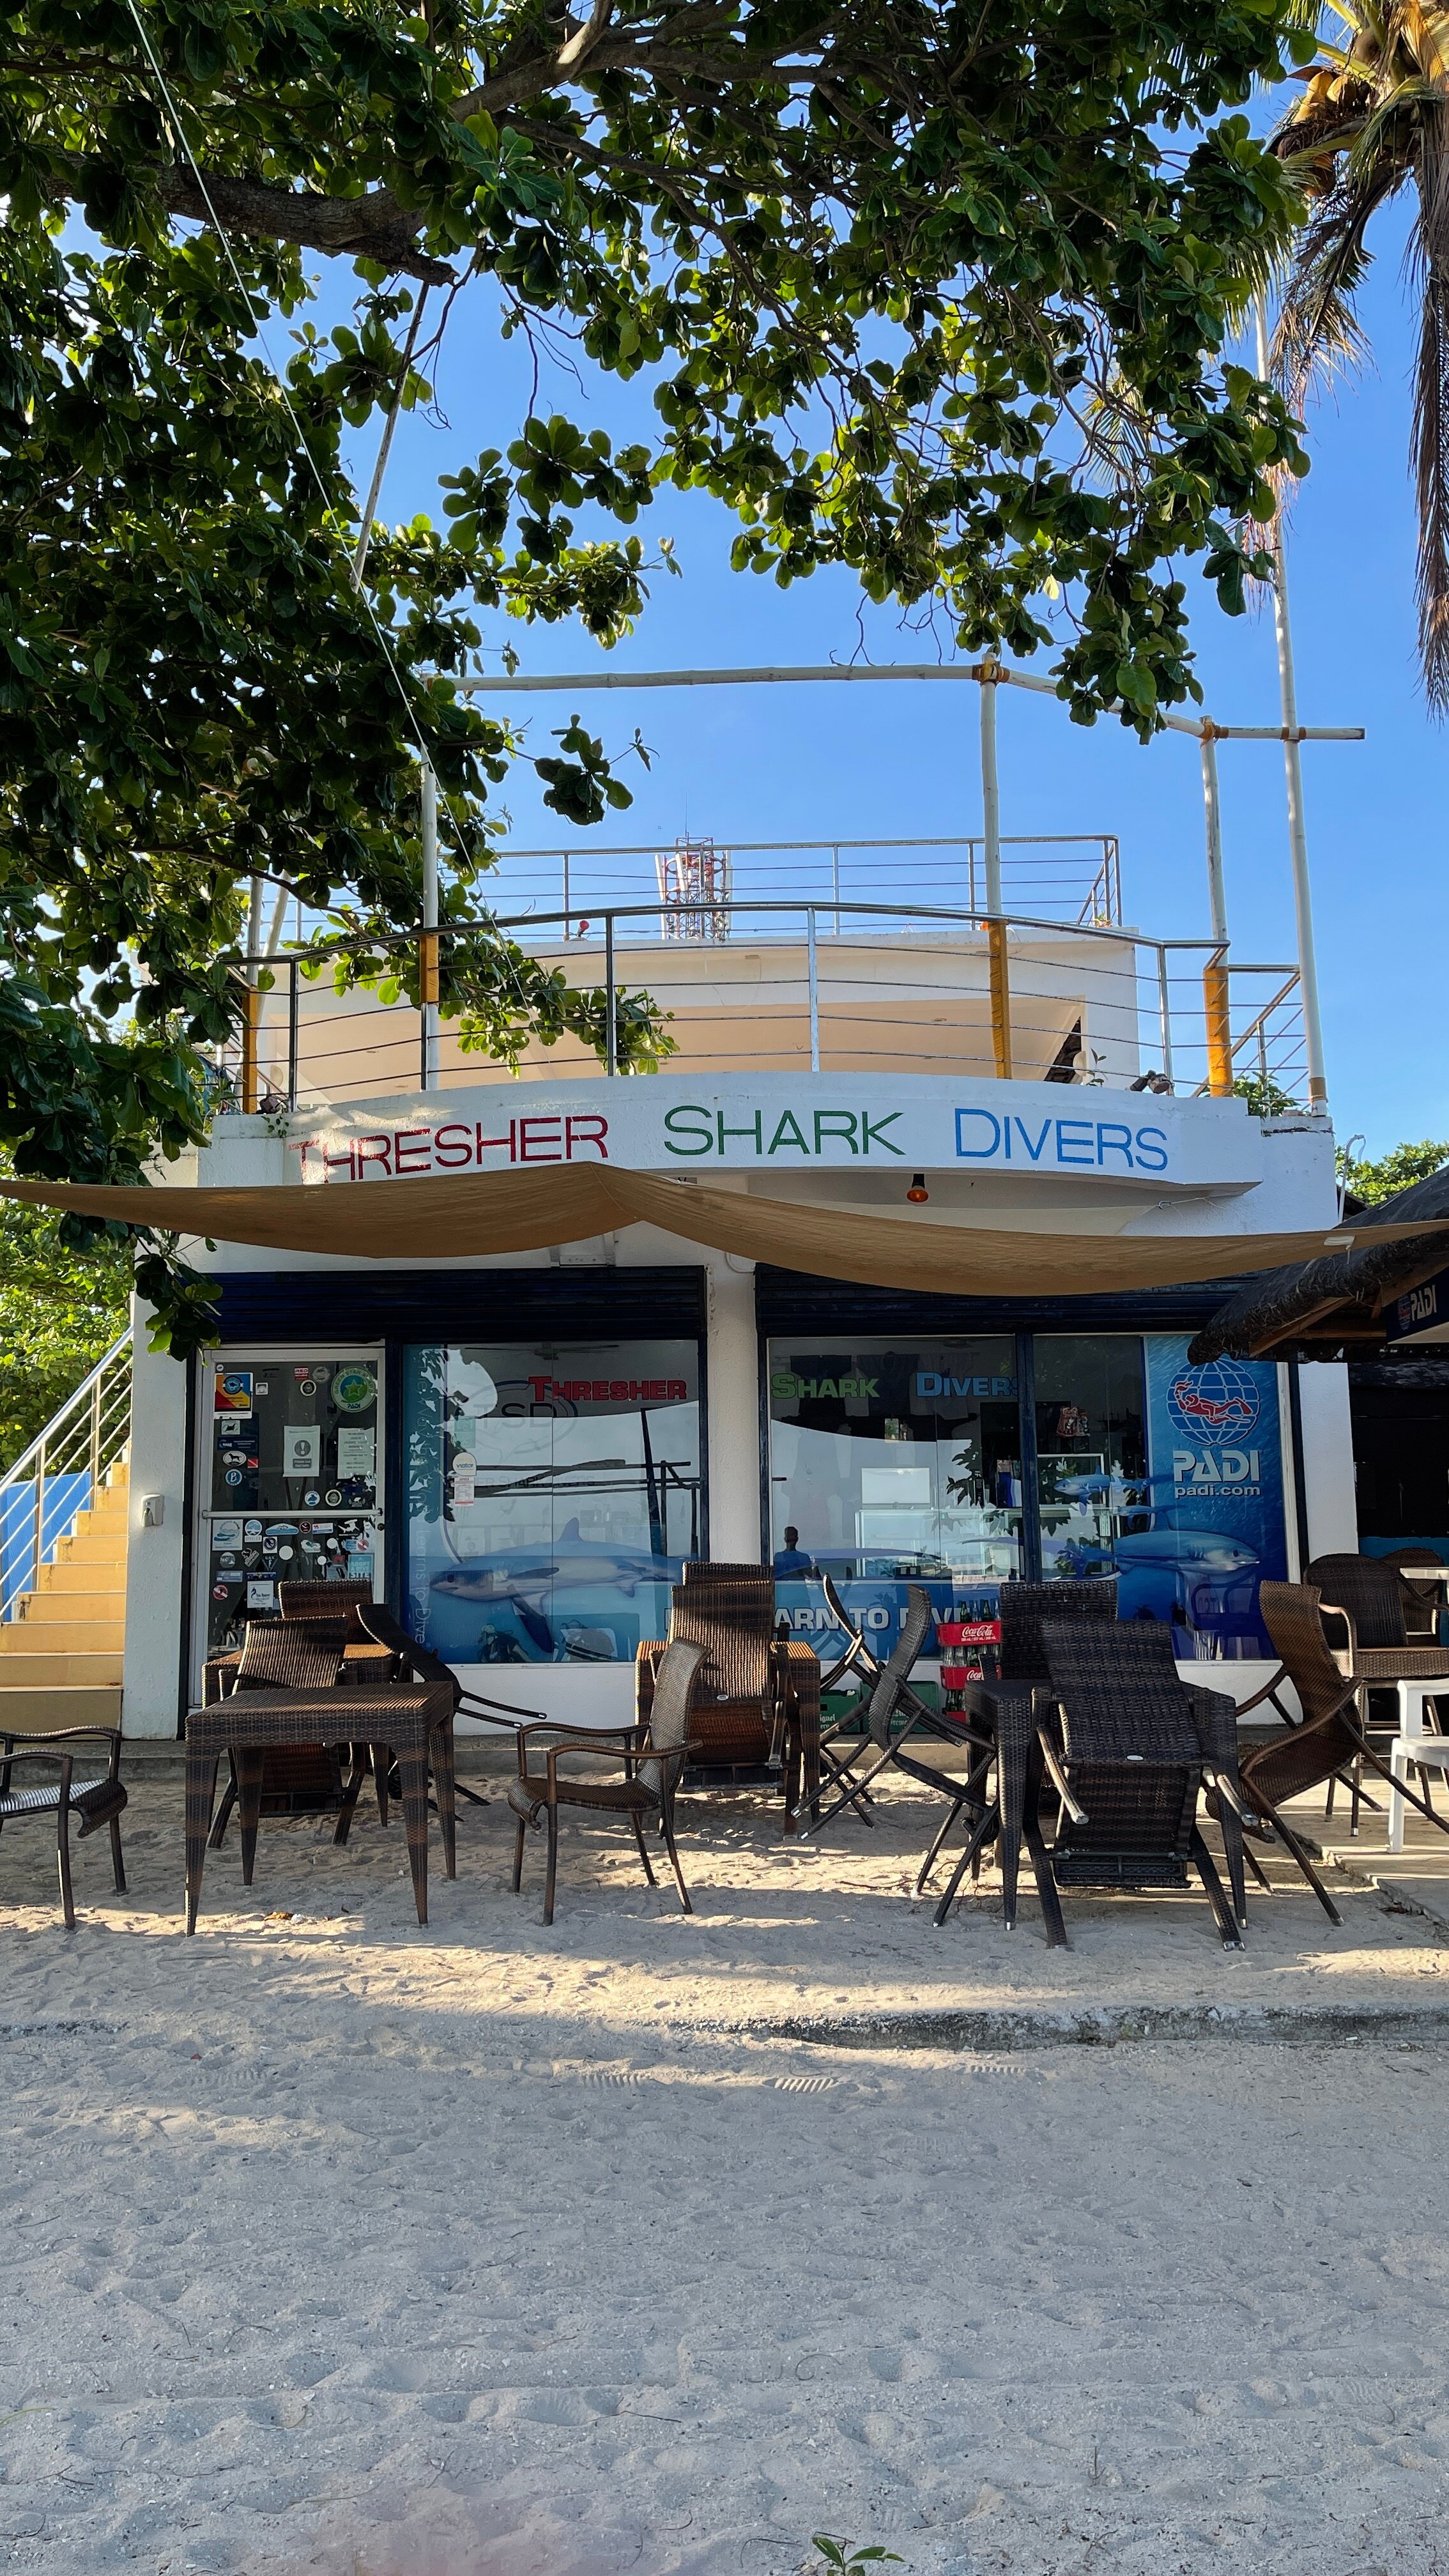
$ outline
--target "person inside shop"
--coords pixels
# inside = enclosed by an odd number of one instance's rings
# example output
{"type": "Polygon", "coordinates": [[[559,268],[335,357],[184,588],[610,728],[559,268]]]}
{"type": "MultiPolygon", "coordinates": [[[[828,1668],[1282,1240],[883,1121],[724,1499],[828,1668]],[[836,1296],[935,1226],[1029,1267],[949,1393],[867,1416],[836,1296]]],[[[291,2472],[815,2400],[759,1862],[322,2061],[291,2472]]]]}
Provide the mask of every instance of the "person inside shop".
{"type": "Polygon", "coordinates": [[[773,1570],[776,1576],[815,1576],[818,1571],[811,1556],[799,1548],[799,1530],[793,1525],[786,1525],[783,1533],[784,1545],[774,1553],[773,1570]]]}

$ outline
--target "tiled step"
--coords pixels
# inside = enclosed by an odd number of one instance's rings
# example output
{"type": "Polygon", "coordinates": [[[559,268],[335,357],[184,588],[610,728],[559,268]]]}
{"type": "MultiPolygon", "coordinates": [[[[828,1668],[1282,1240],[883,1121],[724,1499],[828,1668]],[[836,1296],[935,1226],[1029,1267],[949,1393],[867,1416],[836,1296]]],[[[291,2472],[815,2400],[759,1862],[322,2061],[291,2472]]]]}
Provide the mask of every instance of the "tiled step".
{"type": "Polygon", "coordinates": [[[57,1599],[73,1600],[77,1595],[116,1592],[125,1595],[125,1566],[113,1559],[104,1562],[45,1568],[40,1586],[28,1596],[29,1607],[24,1615],[33,1615],[34,1605],[57,1599]]]}
{"type": "Polygon", "coordinates": [[[0,1689],[11,1691],[47,1687],[119,1687],[122,1680],[123,1650],[118,1647],[95,1649],[82,1642],[53,1653],[11,1652],[0,1658],[0,1689]]]}
{"type": "Polygon", "coordinates": [[[103,1587],[50,1589],[29,1596],[23,1620],[14,1624],[33,1632],[38,1626],[72,1625],[94,1621],[124,1624],[125,1586],[112,1584],[103,1587]]]}
{"type": "Polygon", "coordinates": [[[45,1686],[11,1689],[0,1686],[0,1732],[49,1733],[69,1727],[89,1725],[120,1726],[121,1690],[118,1686],[45,1686]]]}
{"type": "Polygon", "coordinates": [[[91,1521],[78,1527],[74,1534],[60,1541],[55,1553],[55,1563],[71,1563],[79,1560],[123,1562],[126,1550],[126,1528],[119,1520],[115,1523],[91,1521]]]}

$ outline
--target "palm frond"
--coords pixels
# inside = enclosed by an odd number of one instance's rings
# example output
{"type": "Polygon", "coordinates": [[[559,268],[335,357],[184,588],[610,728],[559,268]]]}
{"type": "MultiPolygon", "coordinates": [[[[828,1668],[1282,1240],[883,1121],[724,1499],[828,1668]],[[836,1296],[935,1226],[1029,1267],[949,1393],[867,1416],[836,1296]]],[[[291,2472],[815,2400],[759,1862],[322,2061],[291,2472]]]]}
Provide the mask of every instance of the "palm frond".
{"type": "Polygon", "coordinates": [[[1424,122],[1418,178],[1421,210],[1412,252],[1423,286],[1413,423],[1412,454],[1418,517],[1416,581],[1421,662],[1429,707],[1441,717],[1449,708],[1449,102],[1440,100],[1435,114],[1424,122]]]}
{"type": "Polygon", "coordinates": [[[1370,261],[1364,236],[1376,208],[1400,187],[1408,174],[1388,159],[1375,169],[1344,168],[1315,208],[1297,247],[1281,303],[1272,351],[1273,372],[1294,410],[1301,410],[1313,376],[1362,361],[1368,347],[1357,320],[1353,301],[1370,261]]]}

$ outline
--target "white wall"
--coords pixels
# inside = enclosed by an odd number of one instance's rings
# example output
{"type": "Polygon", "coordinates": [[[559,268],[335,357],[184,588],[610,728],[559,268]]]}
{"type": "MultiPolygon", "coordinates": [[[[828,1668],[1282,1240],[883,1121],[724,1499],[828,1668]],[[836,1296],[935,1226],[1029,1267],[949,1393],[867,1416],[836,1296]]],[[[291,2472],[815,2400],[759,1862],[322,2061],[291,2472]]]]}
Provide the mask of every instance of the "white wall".
{"type": "Polygon", "coordinates": [[[146,1347],[151,1311],[133,1300],[134,1345],[125,1652],[123,1672],[122,1724],[125,1735],[171,1738],[176,1736],[181,1673],[184,1525],[186,1482],[186,1368],[164,1354],[152,1354],[146,1347]],[[142,1504],[148,1495],[164,1497],[164,1519],[159,1529],[142,1526],[142,1504]]]}
{"type": "Polygon", "coordinates": [[[1358,1546],[1353,1450],[1347,1370],[1342,1363],[1308,1362],[1299,1367],[1303,1458],[1310,1558],[1330,1552],[1356,1553],[1358,1546]]]}
{"type": "Polygon", "coordinates": [[[709,1486],[709,1554],[717,1561],[755,1563],[761,1560],[759,1412],[759,1383],[753,1264],[734,1267],[722,1256],[711,1263],[707,1278],[708,1310],[707,1341],[709,1486]]]}

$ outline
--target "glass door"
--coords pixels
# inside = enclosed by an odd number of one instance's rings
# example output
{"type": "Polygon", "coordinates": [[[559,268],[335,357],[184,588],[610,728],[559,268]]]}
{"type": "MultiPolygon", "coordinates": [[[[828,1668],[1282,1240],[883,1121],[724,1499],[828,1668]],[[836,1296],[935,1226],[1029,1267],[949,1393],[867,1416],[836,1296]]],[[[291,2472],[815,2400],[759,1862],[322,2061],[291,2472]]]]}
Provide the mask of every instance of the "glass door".
{"type": "Polygon", "coordinates": [[[997,1583],[1021,1571],[1025,1507],[1014,1339],[1003,1335],[950,1340],[911,1336],[892,1342],[796,1337],[772,1340],[769,1353],[771,1542],[779,1603],[793,1630],[830,1656],[841,1636],[823,1603],[819,1574],[827,1572],[882,1652],[895,1640],[912,1582],[926,1585],[939,1617],[993,1616],[997,1583]]]}
{"type": "Polygon", "coordinates": [[[198,1667],[206,1654],[237,1644],[248,1616],[275,1614],[279,1580],[366,1580],[377,1590],[380,1576],[383,1354],[377,1347],[313,1355],[293,1347],[283,1352],[252,1348],[210,1354],[201,1362],[198,1434],[198,1667]]]}
{"type": "Polygon", "coordinates": [[[1034,1343],[1038,1505],[1042,1573],[1045,1580],[1107,1576],[1118,1570],[1120,1538],[1146,1529],[1150,1520],[1142,1342],[1139,1335],[1112,1336],[1037,1336],[1034,1343]]]}

